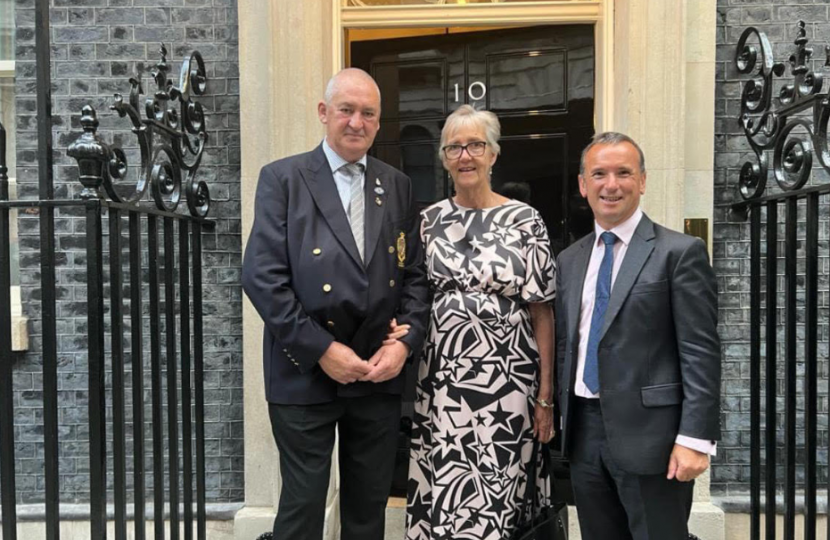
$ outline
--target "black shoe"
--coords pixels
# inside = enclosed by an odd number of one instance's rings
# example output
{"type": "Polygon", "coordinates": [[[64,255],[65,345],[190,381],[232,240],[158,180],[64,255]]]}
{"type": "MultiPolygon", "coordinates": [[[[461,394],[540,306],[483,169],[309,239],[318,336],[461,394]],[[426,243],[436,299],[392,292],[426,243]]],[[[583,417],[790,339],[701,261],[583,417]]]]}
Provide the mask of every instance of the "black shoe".
{"type": "MultiPolygon", "coordinates": [[[[256,539],[258,540],[272,540],[273,536],[273,532],[266,532],[261,535],[256,539]]],[[[690,539],[691,540],[691,536],[690,539]]]]}

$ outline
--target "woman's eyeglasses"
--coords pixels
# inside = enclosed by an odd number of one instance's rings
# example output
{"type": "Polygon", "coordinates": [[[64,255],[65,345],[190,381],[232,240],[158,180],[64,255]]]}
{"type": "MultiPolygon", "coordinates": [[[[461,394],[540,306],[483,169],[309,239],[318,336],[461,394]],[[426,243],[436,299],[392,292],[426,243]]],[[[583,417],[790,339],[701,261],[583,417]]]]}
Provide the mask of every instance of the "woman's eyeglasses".
{"type": "Polygon", "coordinates": [[[460,158],[465,149],[470,157],[478,157],[484,154],[487,143],[482,141],[475,141],[464,145],[452,144],[444,146],[442,150],[447,158],[452,160],[460,158]]]}

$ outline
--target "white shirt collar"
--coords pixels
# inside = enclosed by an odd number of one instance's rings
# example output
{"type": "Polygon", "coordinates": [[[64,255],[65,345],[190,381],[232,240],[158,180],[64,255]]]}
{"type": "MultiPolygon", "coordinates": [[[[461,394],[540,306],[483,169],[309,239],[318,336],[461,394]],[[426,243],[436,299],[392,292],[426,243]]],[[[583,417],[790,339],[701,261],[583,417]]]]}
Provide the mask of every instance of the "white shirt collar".
{"type": "MultiPolygon", "coordinates": [[[[626,247],[630,242],[642,218],[643,212],[639,206],[634,213],[626,220],[608,231],[615,234],[619,240],[621,240],[626,247]]],[[[600,235],[605,231],[595,220],[595,244],[600,243],[600,235]]]]}
{"type": "MultiPolygon", "coordinates": [[[[325,137],[322,143],[322,148],[329,164],[332,173],[338,170],[342,167],[350,162],[344,159],[333,149],[332,150],[325,137]]],[[[363,169],[365,170],[367,163],[367,156],[364,154],[360,159],[355,162],[363,165],[363,169]]]]}

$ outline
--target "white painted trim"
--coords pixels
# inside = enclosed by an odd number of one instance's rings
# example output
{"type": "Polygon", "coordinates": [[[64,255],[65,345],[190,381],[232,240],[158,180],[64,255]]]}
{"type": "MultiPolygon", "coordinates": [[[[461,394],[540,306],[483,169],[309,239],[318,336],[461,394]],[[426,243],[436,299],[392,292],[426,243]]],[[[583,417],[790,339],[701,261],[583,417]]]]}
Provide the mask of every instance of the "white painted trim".
{"type": "Polygon", "coordinates": [[[582,0],[576,1],[526,2],[486,4],[416,5],[355,7],[342,7],[340,24],[343,28],[388,28],[446,26],[496,26],[557,23],[562,24],[595,23],[603,16],[603,0],[582,0]]]}
{"type": "MultiPolygon", "coordinates": [[[[12,338],[12,351],[17,352],[21,352],[28,351],[29,347],[28,324],[28,318],[20,314],[12,313],[12,326],[11,330],[12,338]]],[[[16,308],[20,308],[20,286],[11,286],[12,310],[14,312],[16,308]]]]}
{"type": "Polygon", "coordinates": [[[332,74],[335,74],[345,67],[345,37],[344,33],[345,27],[342,20],[341,0],[332,0],[332,42],[333,46],[332,63],[332,74]]]}
{"type": "Polygon", "coordinates": [[[14,77],[15,73],[15,61],[11,60],[0,60],[0,77],[14,77]]]}
{"type": "Polygon", "coordinates": [[[595,93],[595,131],[600,132],[612,130],[614,123],[615,84],[614,77],[614,46],[615,42],[614,5],[614,0],[607,0],[602,4],[601,15],[595,27],[595,74],[596,78],[595,93]]]}
{"type": "MultiPolygon", "coordinates": [[[[28,350],[29,346],[28,325],[28,318],[23,315],[21,295],[21,290],[20,286],[11,286],[10,291],[12,326],[12,350],[17,352],[28,350]]],[[[15,177],[9,177],[9,183],[10,199],[14,200],[17,198],[16,181],[15,177]]],[[[17,236],[17,228],[16,224],[17,216],[17,210],[10,211],[11,229],[12,236],[17,236]]],[[[11,264],[20,265],[17,260],[13,259],[11,264]]]]}

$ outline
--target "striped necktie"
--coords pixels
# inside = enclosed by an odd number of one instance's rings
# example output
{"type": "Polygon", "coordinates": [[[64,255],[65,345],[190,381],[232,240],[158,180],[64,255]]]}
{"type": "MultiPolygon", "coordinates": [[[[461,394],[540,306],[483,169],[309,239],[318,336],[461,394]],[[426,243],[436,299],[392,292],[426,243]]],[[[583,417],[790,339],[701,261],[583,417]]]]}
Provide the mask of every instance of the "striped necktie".
{"type": "Polygon", "coordinates": [[[349,209],[349,220],[351,228],[358,250],[361,260],[365,261],[364,250],[365,252],[364,239],[364,196],[361,179],[363,175],[362,164],[356,163],[351,163],[343,166],[343,170],[351,180],[350,200],[349,209]]]}

